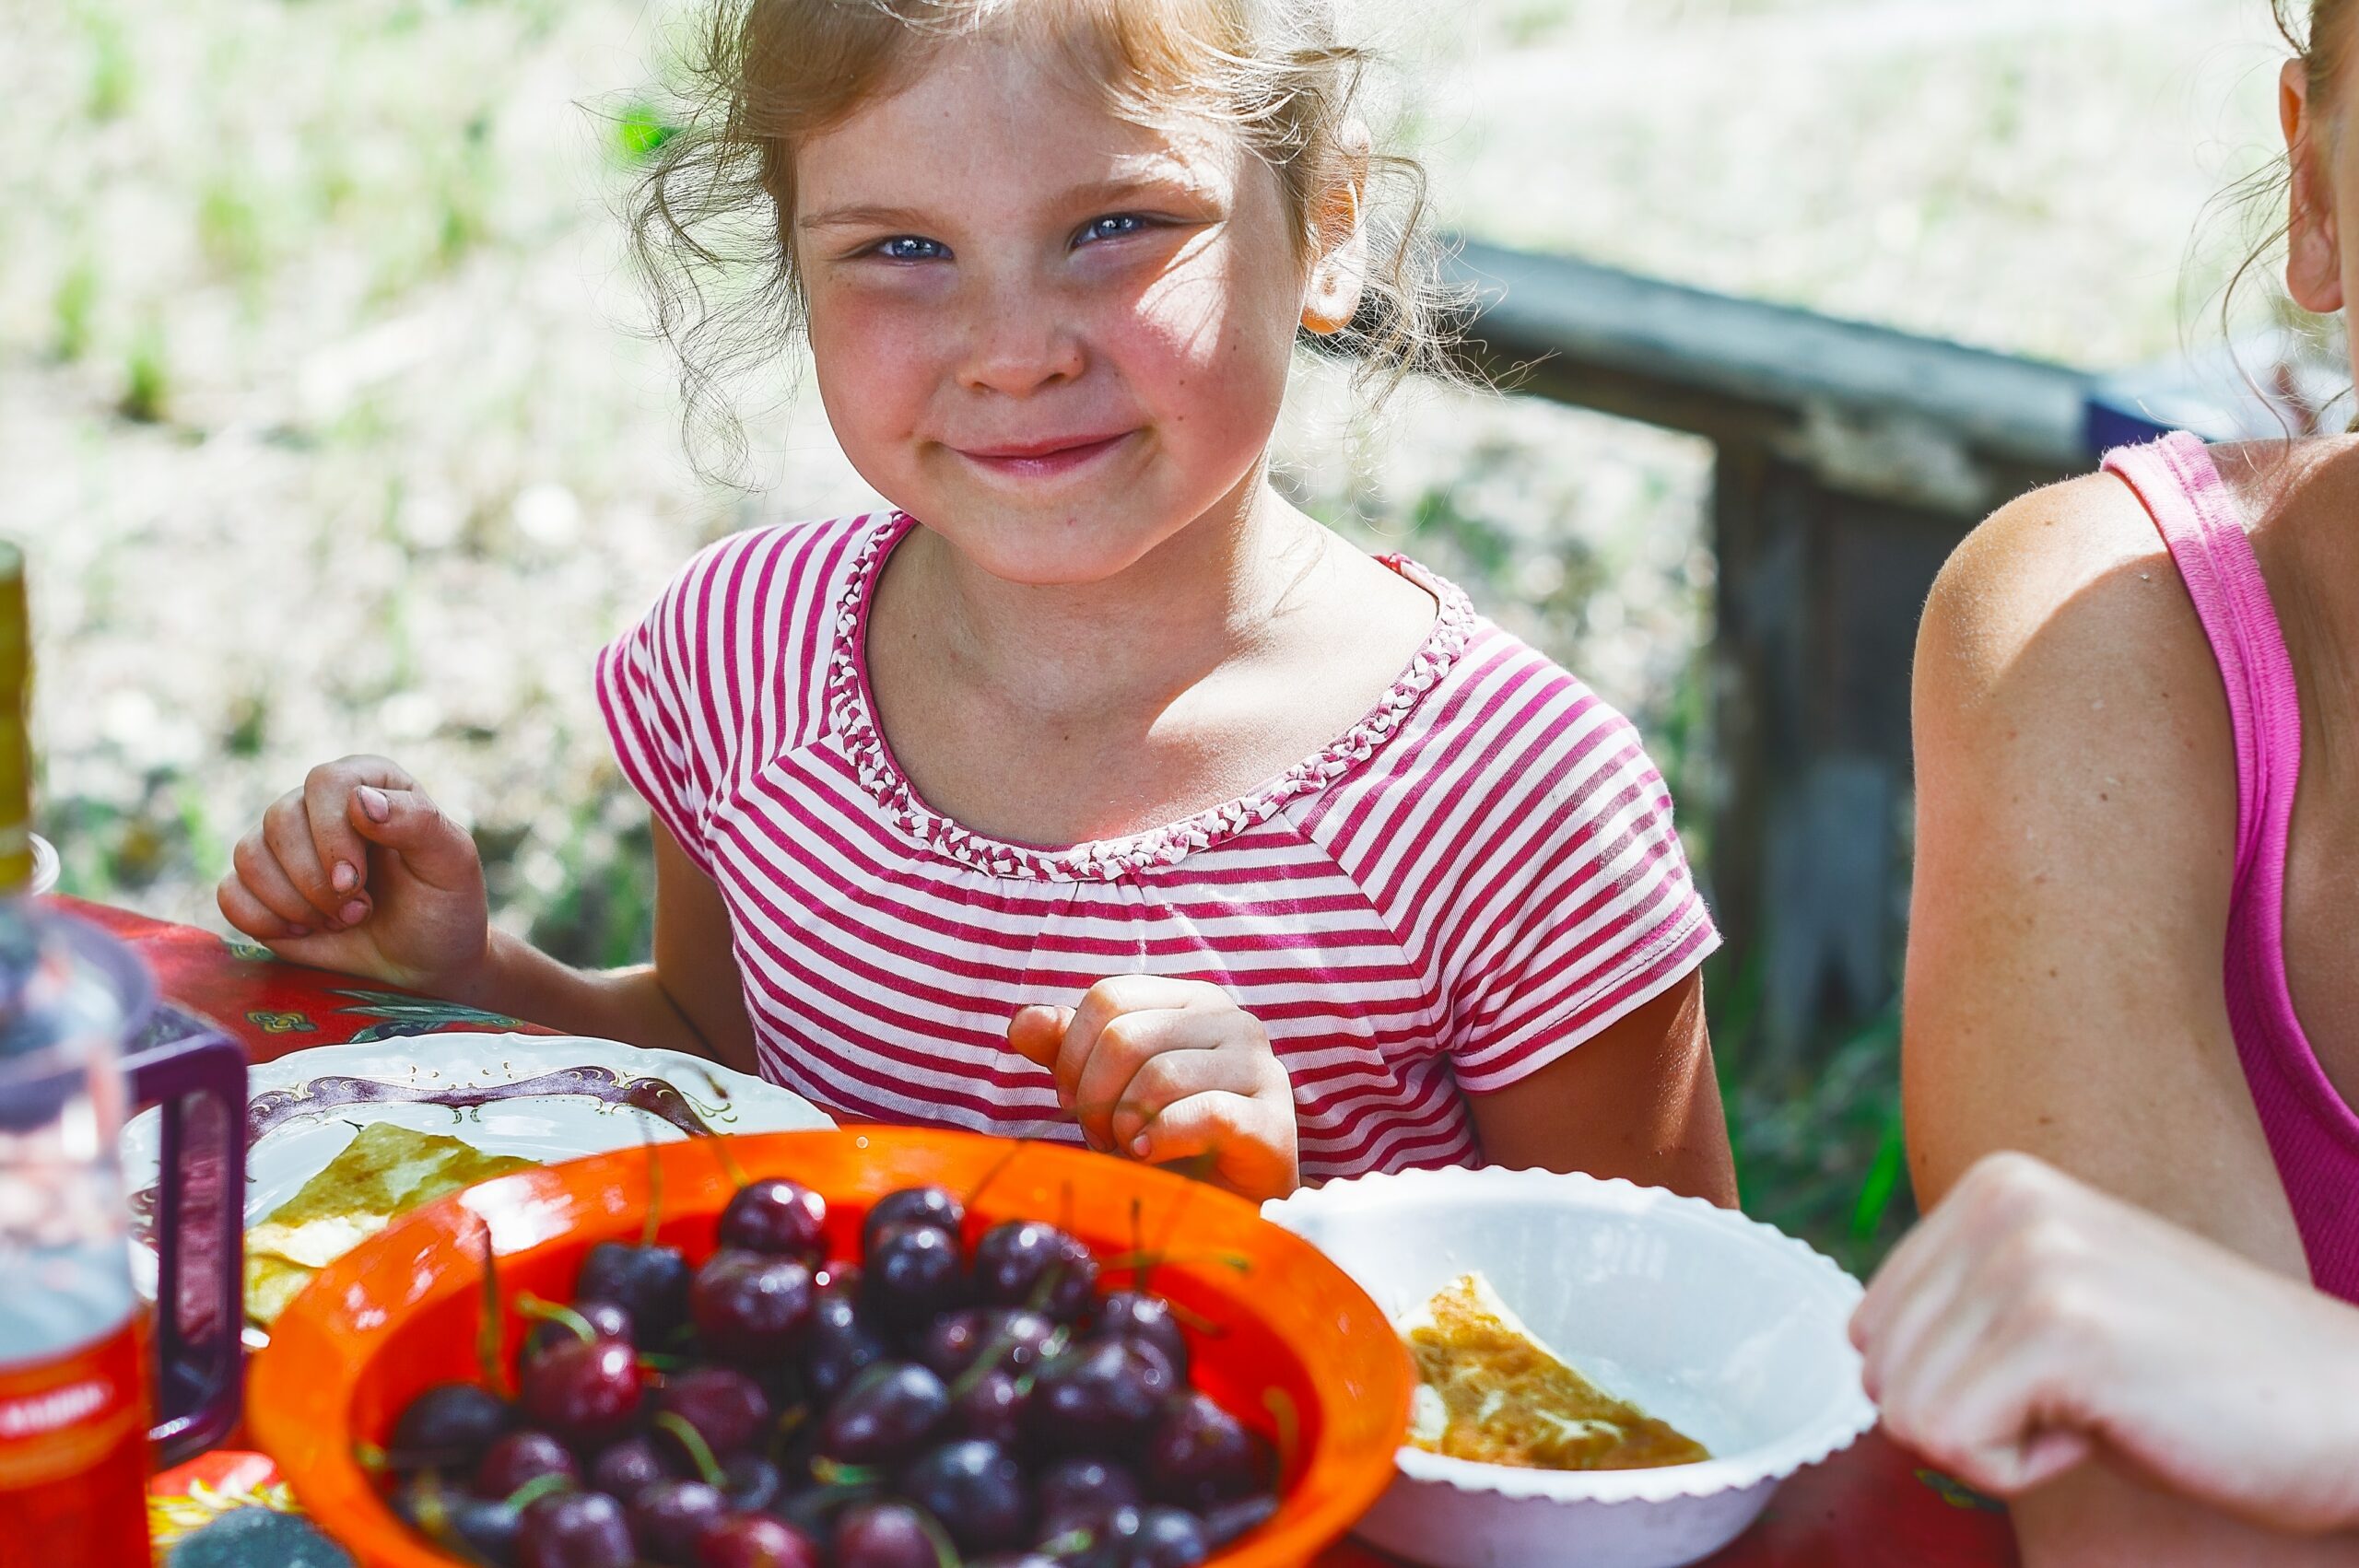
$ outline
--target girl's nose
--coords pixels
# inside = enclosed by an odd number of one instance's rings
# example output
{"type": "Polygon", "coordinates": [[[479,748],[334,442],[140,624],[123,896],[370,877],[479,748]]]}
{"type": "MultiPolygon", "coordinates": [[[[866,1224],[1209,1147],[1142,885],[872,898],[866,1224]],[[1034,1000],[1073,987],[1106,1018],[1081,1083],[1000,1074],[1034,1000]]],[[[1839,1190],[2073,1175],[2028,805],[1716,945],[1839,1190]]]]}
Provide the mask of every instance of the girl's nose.
{"type": "Polygon", "coordinates": [[[1037,294],[998,289],[978,298],[968,333],[969,347],[960,369],[961,380],[969,389],[1022,396],[1079,379],[1086,365],[1084,337],[1052,303],[1037,294]]]}

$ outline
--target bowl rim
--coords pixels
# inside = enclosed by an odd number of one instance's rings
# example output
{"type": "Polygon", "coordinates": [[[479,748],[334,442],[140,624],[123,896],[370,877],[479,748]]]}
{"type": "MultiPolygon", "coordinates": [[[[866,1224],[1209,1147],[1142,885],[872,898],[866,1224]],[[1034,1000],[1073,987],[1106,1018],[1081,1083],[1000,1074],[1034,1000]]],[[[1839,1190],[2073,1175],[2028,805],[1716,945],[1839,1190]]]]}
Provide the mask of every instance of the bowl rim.
{"type": "MultiPolygon", "coordinates": [[[[700,1138],[586,1156],[490,1179],[409,1212],[322,1270],[283,1316],[270,1346],[255,1357],[248,1375],[251,1432],[308,1509],[352,1534],[346,1547],[372,1568],[446,1568],[451,1561],[401,1527],[343,1437],[364,1368],[398,1327],[402,1309],[380,1304],[363,1285],[373,1265],[414,1257],[421,1246],[475,1248],[487,1237],[500,1257],[533,1250],[556,1239],[561,1196],[608,1212],[647,1200],[651,1153],[675,1202],[719,1168],[700,1138]]],[[[1391,1450],[1406,1425],[1415,1374],[1405,1352],[1367,1358],[1335,1431],[1307,1446],[1287,1495],[1303,1503],[1210,1560],[1206,1568],[1294,1568],[1350,1528],[1394,1480],[1391,1450]]],[[[1053,1143],[1023,1141],[1028,1159],[1049,1168],[1025,1177],[1103,1185],[1111,1177],[1172,1197],[1173,1208],[1215,1214],[1215,1235],[1260,1232],[1285,1281],[1286,1316],[1330,1335],[1390,1328],[1380,1308],[1344,1270],[1297,1233],[1266,1223],[1251,1202],[1174,1174],[1053,1143]]],[[[727,1147],[748,1176],[794,1173],[793,1160],[835,1144],[842,1161],[870,1160],[898,1181],[974,1179],[986,1170],[1012,1171],[1010,1141],[945,1129],[873,1126],[726,1136],[727,1147]],[[898,1144],[898,1164],[884,1158],[898,1144]]],[[[1313,1374],[1330,1360],[1331,1339],[1300,1337],[1295,1350],[1313,1374]]],[[[414,1284],[411,1305],[453,1286],[414,1284]]],[[[999,1174],[997,1191],[1017,1183],[999,1174]]]]}
{"type": "MultiPolygon", "coordinates": [[[[1806,1421],[1777,1438],[1697,1463],[1635,1470],[1550,1471],[1487,1464],[1435,1454],[1404,1444],[1395,1456],[1398,1470],[1406,1480],[1509,1499],[1597,1504],[1651,1504],[1743,1491],[1778,1481],[1850,1446],[1880,1419],[1860,1379],[1860,1359],[1845,1336],[1840,1340],[1843,1365],[1848,1372],[1806,1421]]],[[[1865,1293],[1858,1280],[1808,1243],[1743,1211],[1625,1178],[1495,1166],[1428,1168],[1344,1178],[1264,1203],[1263,1215],[1292,1230],[1294,1221],[1326,1211],[1379,1208],[1393,1202],[1432,1203],[1478,1192],[1487,1201],[1506,1195],[1555,1207],[1672,1211],[1765,1249],[1797,1268],[1806,1299],[1822,1305],[1839,1327],[1865,1293]]]]}

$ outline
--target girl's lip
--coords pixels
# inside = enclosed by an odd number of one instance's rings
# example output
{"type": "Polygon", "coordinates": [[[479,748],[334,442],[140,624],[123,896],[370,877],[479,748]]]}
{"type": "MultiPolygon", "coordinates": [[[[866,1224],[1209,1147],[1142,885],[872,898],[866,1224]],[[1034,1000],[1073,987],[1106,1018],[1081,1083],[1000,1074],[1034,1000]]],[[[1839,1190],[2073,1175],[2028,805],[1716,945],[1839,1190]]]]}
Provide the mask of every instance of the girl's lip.
{"type": "Polygon", "coordinates": [[[1044,442],[980,449],[956,449],[961,456],[987,471],[1013,477],[1047,477],[1068,474],[1113,451],[1136,432],[1125,430],[1109,436],[1076,439],[1063,439],[1044,442]]]}

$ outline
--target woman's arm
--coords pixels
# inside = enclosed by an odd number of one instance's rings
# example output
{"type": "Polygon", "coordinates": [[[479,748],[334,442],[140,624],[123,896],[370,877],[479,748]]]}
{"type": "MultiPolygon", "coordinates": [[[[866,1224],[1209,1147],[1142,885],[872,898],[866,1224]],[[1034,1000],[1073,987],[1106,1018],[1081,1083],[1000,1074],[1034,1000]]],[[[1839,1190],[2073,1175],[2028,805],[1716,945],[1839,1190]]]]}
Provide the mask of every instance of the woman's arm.
{"type": "Polygon", "coordinates": [[[2344,1538],[2345,1549],[2359,1548],[2359,1316],[2358,1310],[2095,1190],[2026,1155],[2001,1153],[1979,1162],[1885,1263],[1850,1326],[1865,1359],[1865,1380],[1890,1433],[1977,1488],[2015,1497],[2102,1454],[2169,1491],[2273,1530],[2344,1538]]]}
{"type": "Polygon", "coordinates": [[[1664,1187],[1733,1208],[1737,1188],[1703,1008],[1700,968],[1556,1060],[1504,1089],[1468,1097],[1485,1155],[1493,1164],[1512,1167],[1575,1171],[1664,1187]]]}
{"type": "MultiPolygon", "coordinates": [[[[1927,608],[1916,664],[1918,848],[1905,1000],[1904,1089],[1913,1178],[1929,1210],[1986,1153],[2022,1150],[2283,1274],[2306,1279],[2304,1255],[2243,1077],[2226,1017],[2222,975],[2237,807],[2232,737],[2218,673],[2178,576],[2136,497],[2114,478],[2097,475],[2024,498],[1982,525],[1943,571],[1927,608]]],[[[2016,1513],[2031,1568],[2120,1562],[2151,1567],[2312,1562],[2319,1544],[2277,1539],[2127,1478],[2100,1461],[2028,1494],[2016,1513]]]]}

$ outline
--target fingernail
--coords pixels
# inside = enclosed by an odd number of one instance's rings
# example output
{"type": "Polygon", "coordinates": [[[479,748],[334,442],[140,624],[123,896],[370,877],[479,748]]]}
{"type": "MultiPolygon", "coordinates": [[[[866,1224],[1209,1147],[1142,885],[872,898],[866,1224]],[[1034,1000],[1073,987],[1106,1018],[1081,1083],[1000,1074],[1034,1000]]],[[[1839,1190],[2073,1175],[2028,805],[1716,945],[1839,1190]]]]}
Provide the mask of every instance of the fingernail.
{"type": "Polygon", "coordinates": [[[355,790],[363,813],[371,820],[381,824],[390,819],[390,802],[382,791],[373,787],[362,786],[355,790]]]}
{"type": "Polygon", "coordinates": [[[357,899],[345,904],[340,912],[340,918],[348,925],[359,923],[368,915],[368,906],[362,901],[357,899]]]}
{"type": "Polygon", "coordinates": [[[333,889],[338,892],[351,892],[358,883],[358,873],[349,862],[337,861],[332,873],[333,889]]]}
{"type": "Polygon", "coordinates": [[[1150,1146],[1149,1139],[1144,1134],[1133,1139],[1130,1145],[1130,1153],[1134,1157],[1143,1159],[1147,1156],[1150,1146]]]}

